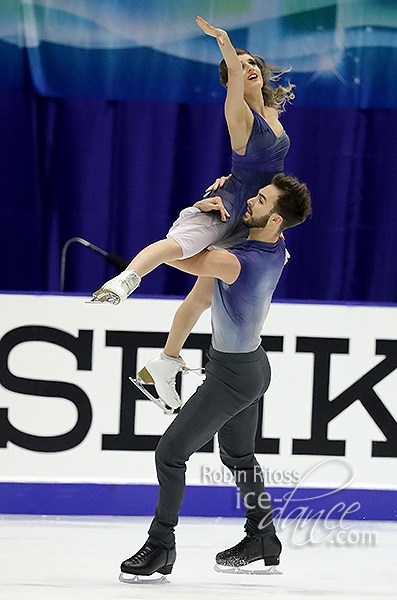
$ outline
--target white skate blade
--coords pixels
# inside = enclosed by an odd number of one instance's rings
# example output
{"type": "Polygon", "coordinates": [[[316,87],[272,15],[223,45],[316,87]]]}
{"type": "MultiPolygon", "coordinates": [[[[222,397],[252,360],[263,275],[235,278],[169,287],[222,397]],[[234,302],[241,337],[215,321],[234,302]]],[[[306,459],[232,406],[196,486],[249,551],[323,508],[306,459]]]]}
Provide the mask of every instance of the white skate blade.
{"type": "Polygon", "coordinates": [[[169,407],[165,404],[163,400],[152,395],[144,386],[139,379],[135,379],[129,376],[130,381],[152,402],[162,409],[165,414],[173,414],[175,409],[169,407]]]}
{"type": "Polygon", "coordinates": [[[122,572],[119,576],[119,580],[121,583],[134,584],[167,584],[171,583],[165,575],[161,575],[157,573],[154,573],[153,576],[143,576],[128,574],[122,572]]]}
{"type": "Polygon", "coordinates": [[[219,573],[234,574],[257,575],[279,575],[284,574],[276,568],[278,566],[272,566],[267,569],[260,569],[256,570],[250,569],[246,569],[243,567],[235,567],[221,566],[216,563],[214,566],[214,570],[219,573]]]}

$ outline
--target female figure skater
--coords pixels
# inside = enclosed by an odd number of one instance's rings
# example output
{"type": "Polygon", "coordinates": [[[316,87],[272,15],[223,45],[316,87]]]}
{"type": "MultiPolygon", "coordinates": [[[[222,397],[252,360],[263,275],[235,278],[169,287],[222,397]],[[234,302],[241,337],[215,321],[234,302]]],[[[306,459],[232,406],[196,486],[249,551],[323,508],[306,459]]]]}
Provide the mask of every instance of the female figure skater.
{"type": "MultiPolygon", "coordinates": [[[[143,249],[131,262],[125,271],[107,282],[93,294],[93,300],[117,305],[126,298],[139,286],[141,278],[163,263],[170,263],[177,267],[177,262],[190,257],[213,245],[225,247],[244,242],[248,232],[241,218],[246,210],[246,200],[257,194],[258,189],[268,185],[276,173],[283,171],[284,159],[289,147],[289,139],[278,118],[286,103],[294,98],[293,85],[273,87],[269,83],[275,81],[286,71],[278,71],[269,65],[261,58],[241,49],[235,50],[226,31],[210,26],[202,17],[197,17],[196,22],[206,34],[216,38],[223,57],[220,67],[220,80],[227,90],[224,111],[232,148],[232,177],[222,179],[223,188],[212,190],[210,196],[183,210],[165,238],[143,249]]],[[[176,313],[165,347],[159,358],[151,360],[138,375],[146,383],[154,383],[159,397],[172,409],[178,408],[181,402],[175,388],[175,375],[186,367],[179,353],[192,328],[204,310],[211,305],[213,281],[210,277],[198,278],[194,287],[176,313]]]]}

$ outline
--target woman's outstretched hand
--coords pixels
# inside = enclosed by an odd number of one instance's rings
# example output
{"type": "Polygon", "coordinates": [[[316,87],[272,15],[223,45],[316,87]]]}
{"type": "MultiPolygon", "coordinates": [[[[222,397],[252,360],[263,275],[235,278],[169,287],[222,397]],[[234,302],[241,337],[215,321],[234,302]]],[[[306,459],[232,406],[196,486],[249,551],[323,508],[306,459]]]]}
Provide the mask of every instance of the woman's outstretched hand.
{"type": "Polygon", "coordinates": [[[203,212],[209,212],[214,210],[218,210],[220,212],[220,216],[221,220],[225,222],[230,215],[223,205],[222,199],[218,196],[213,196],[215,197],[206,198],[199,201],[194,204],[194,207],[199,208],[203,212]]]}
{"type": "Polygon", "coordinates": [[[218,43],[222,46],[225,44],[225,40],[228,36],[227,32],[221,29],[213,27],[209,23],[199,16],[196,17],[196,22],[203,31],[208,35],[217,39],[218,43]]]}

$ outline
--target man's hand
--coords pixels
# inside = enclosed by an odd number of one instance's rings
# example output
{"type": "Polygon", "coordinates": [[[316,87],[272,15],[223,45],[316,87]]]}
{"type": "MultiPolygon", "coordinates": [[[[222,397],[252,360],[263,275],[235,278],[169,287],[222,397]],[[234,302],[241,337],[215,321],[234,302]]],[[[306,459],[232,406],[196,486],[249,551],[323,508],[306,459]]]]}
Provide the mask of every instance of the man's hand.
{"type": "Polygon", "coordinates": [[[219,196],[205,198],[195,203],[193,206],[200,209],[203,212],[209,212],[217,209],[220,213],[220,217],[222,221],[226,222],[230,215],[224,206],[222,200],[219,196]]]}

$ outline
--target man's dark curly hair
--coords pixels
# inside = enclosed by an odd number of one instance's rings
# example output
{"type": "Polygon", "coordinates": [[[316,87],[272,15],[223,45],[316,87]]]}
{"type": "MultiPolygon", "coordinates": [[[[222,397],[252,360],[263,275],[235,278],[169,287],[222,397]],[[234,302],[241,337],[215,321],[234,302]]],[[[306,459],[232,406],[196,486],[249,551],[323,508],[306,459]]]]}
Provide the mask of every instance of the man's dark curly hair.
{"type": "Polygon", "coordinates": [[[272,180],[272,184],[281,191],[277,201],[274,206],[272,212],[279,214],[284,219],[280,229],[282,230],[293,227],[305,221],[306,218],[312,214],[311,198],[310,193],[306,185],[294,177],[283,173],[277,173],[272,180]]]}

